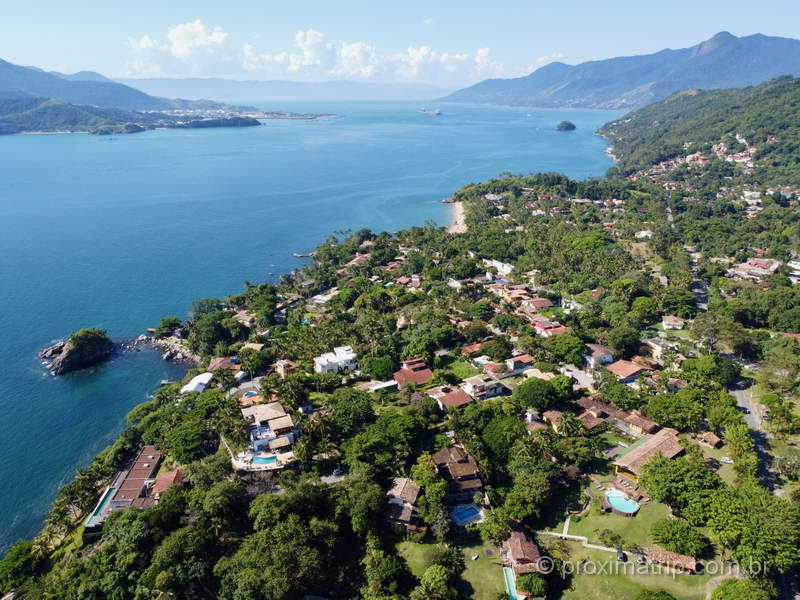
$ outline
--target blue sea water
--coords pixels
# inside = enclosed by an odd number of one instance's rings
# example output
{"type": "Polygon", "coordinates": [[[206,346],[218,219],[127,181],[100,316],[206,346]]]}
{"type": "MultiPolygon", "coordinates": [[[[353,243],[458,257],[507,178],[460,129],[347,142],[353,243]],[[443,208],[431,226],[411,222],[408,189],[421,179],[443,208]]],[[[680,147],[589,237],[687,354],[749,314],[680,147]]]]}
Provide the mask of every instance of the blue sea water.
{"type": "Polygon", "coordinates": [[[438,201],[465,184],[507,172],[560,171],[577,178],[602,175],[611,163],[603,151],[607,144],[592,131],[619,113],[604,111],[567,111],[442,104],[439,118],[418,111],[415,103],[286,103],[265,109],[337,113],[338,118],[314,121],[271,121],[259,128],[155,131],[110,138],[81,135],[21,135],[0,137],[0,365],[0,482],[0,552],[16,539],[34,535],[57,489],[121,431],[128,410],[146,398],[160,380],[181,376],[181,367],[164,362],[153,352],[128,353],[96,368],[58,378],[47,375],[34,355],[42,346],[81,327],[103,327],[115,341],[134,337],[166,315],[184,316],[193,298],[226,295],[240,290],[243,282],[269,279],[303,264],[290,253],[311,250],[334,230],[368,228],[393,231],[431,219],[445,225],[450,209],[438,201]],[[579,128],[569,133],[554,132],[554,125],[567,118],[579,128]]]}

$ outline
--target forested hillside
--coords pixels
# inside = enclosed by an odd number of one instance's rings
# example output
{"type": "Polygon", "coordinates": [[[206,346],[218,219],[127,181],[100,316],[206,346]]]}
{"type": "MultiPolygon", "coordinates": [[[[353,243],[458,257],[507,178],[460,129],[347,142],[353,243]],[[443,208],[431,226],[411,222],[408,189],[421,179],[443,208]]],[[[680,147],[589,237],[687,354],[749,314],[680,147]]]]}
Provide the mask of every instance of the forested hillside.
{"type": "Polygon", "coordinates": [[[782,77],[755,87],[740,89],[710,90],[689,90],[677,93],[667,99],[642,108],[604,126],[599,132],[613,142],[615,155],[619,160],[619,166],[626,175],[672,158],[695,152],[710,152],[714,144],[725,143],[729,152],[744,150],[747,145],[755,148],[754,157],[756,167],[753,174],[755,180],[765,183],[800,184],[800,78],[782,77]]]}

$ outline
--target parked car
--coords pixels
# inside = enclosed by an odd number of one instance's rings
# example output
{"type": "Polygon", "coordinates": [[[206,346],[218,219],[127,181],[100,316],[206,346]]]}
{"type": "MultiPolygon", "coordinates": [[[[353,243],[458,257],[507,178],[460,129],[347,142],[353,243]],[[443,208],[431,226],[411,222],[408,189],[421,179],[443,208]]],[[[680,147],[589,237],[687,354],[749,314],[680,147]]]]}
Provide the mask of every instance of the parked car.
{"type": "Polygon", "coordinates": [[[616,553],[617,560],[621,562],[625,562],[627,561],[627,557],[625,553],[620,549],[618,549],[616,553]]]}
{"type": "Polygon", "coordinates": [[[734,460],[728,457],[721,457],[720,460],[720,462],[727,464],[734,464],[734,460]]]}
{"type": "Polygon", "coordinates": [[[637,553],[635,554],[634,555],[636,560],[638,564],[642,564],[642,565],[646,563],[646,560],[643,554],[637,553]]]}

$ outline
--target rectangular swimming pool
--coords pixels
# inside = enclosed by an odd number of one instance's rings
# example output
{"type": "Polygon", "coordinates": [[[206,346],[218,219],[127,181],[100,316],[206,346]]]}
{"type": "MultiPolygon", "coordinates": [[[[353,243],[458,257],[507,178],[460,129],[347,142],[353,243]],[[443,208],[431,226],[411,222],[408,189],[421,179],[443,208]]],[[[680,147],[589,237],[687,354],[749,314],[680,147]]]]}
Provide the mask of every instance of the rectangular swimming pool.
{"type": "Polygon", "coordinates": [[[252,464],[267,465],[276,464],[278,461],[277,457],[271,456],[273,457],[254,457],[251,461],[252,464]]]}
{"type": "Polygon", "coordinates": [[[516,590],[513,573],[511,569],[507,567],[503,567],[503,570],[506,587],[507,592],[509,600],[519,600],[520,597],[517,595],[516,590]]]}
{"type": "Polygon", "coordinates": [[[86,522],[86,527],[91,527],[97,524],[101,519],[103,513],[111,501],[117,489],[109,486],[106,490],[91,515],[86,522]]]}

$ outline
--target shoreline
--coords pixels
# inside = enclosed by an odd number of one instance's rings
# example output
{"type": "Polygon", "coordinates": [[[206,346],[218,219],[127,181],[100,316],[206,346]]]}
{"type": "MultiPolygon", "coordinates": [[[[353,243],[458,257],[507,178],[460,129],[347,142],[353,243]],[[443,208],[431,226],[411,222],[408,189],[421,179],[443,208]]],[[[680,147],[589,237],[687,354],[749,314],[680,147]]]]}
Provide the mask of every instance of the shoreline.
{"type": "Polygon", "coordinates": [[[467,231],[467,227],[465,219],[465,212],[463,202],[450,202],[451,210],[451,221],[447,229],[448,233],[464,233],[467,231]]]}

